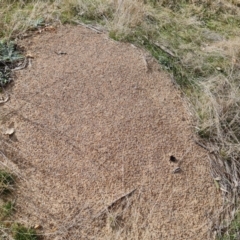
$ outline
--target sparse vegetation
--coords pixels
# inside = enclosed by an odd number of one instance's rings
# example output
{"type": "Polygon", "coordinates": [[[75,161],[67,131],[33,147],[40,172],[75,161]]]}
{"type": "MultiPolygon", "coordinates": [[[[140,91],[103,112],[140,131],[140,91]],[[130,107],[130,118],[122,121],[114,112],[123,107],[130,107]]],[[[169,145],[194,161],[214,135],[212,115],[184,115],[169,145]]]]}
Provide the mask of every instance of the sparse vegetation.
{"type": "Polygon", "coordinates": [[[13,226],[13,235],[15,240],[37,240],[36,230],[35,232],[35,230],[30,228],[26,228],[25,226],[18,224],[17,224],[13,226]]]}
{"type": "Polygon", "coordinates": [[[221,240],[238,240],[240,237],[240,215],[239,213],[235,215],[235,219],[232,221],[230,225],[227,229],[224,235],[220,238],[218,239],[221,240]]]}
{"type": "Polygon", "coordinates": [[[8,171],[6,170],[0,170],[0,184],[1,196],[0,201],[1,199],[0,212],[0,237],[4,239],[13,239],[9,236],[13,236],[15,240],[36,240],[37,238],[36,232],[34,229],[28,228],[20,224],[15,224],[17,223],[11,224],[8,220],[8,218],[13,214],[15,209],[14,207],[15,201],[11,201],[13,195],[8,193],[13,193],[15,182],[15,176],[8,171]]]}
{"type": "Polygon", "coordinates": [[[113,213],[109,213],[108,216],[108,223],[109,227],[113,230],[111,231],[117,230],[123,225],[121,216],[119,215],[114,215],[113,213]]]}
{"type": "Polygon", "coordinates": [[[13,213],[14,209],[14,202],[12,201],[8,201],[2,205],[1,208],[1,213],[0,215],[3,220],[4,218],[9,216],[13,213]]]}
{"type": "MultiPolygon", "coordinates": [[[[240,122],[240,87],[239,83],[240,71],[240,4],[239,0],[223,0],[219,1],[199,0],[193,1],[183,0],[179,1],[171,0],[127,0],[123,1],[107,0],[70,0],[50,1],[36,0],[28,1],[0,0],[0,38],[7,40],[21,36],[28,30],[34,30],[48,23],[55,24],[60,22],[65,23],[74,23],[78,21],[104,26],[110,37],[116,40],[131,42],[148,50],[166,70],[171,73],[191,104],[196,121],[196,132],[209,148],[214,150],[218,160],[213,159],[215,166],[221,165],[221,170],[213,168],[212,173],[213,177],[221,177],[219,184],[224,189],[228,191],[223,194],[228,199],[235,199],[239,197],[240,189],[235,183],[239,183],[240,159],[240,130],[239,126],[240,122]]],[[[4,56],[5,61],[11,61],[20,55],[13,56],[13,45],[0,42],[0,57],[4,56]]],[[[5,85],[8,81],[11,72],[0,70],[0,84],[5,85]]],[[[237,239],[233,233],[237,228],[231,226],[227,232],[229,237],[223,239],[237,239]]],[[[232,224],[239,225],[239,216],[232,224]]],[[[12,186],[4,182],[4,188],[12,186]]]]}
{"type": "Polygon", "coordinates": [[[3,87],[7,85],[11,80],[11,69],[14,64],[19,61],[23,59],[23,56],[17,51],[16,46],[13,41],[5,42],[7,41],[0,40],[0,86],[3,87]]]}
{"type": "Polygon", "coordinates": [[[10,173],[9,172],[4,170],[0,170],[0,192],[1,194],[5,194],[11,192],[13,190],[14,184],[15,180],[14,182],[14,176],[10,173]]]}

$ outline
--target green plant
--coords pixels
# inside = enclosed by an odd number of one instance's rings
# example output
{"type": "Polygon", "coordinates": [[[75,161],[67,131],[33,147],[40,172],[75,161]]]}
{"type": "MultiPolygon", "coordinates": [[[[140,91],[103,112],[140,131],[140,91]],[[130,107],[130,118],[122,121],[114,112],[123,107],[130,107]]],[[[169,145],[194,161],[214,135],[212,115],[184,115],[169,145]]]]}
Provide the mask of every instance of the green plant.
{"type": "Polygon", "coordinates": [[[231,223],[229,227],[228,227],[226,231],[223,235],[224,236],[219,237],[218,240],[239,240],[240,238],[240,213],[238,212],[235,217],[233,221],[231,223]]]}
{"type": "Polygon", "coordinates": [[[7,85],[11,80],[11,65],[23,59],[23,57],[17,49],[15,43],[12,41],[8,42],[2,41],[0,41],[0,86],[3,87],[7,85]]]}
{"type": "Polygon", "coordinates": [[[11,80],[11,72],[9,68],[1,68],[0,66],[0,87],[3,87],[7,85],[11,80]]]}
{"type": "Polygon", "coordinates": [[[40,18],[38,18],[38,19],[30,21],[30,28],[34,29],[33,30],[38,28],[39,27],[44,26],[44,19],[40,18]]]}
{"type": "Polygon", "coordinates": [[[35,230],[31,228],[28,228],[20,224],[15,224],[13,227],[12,232],[13,230],[13,236],[15,240],[37,240],[38,238],[35,230]]]}
{"type": "Polygon", "coordinates": [[[0,170],[0,193],[4,194],[8,193],[13,189],[15,181],[14,176],[10,173],[4,170],[0,170]]]}
{"type": "Polygon", "coordinates": [[[3,218],[7,217],[11,215],[14,209],[14,203],[13,201],[9,201],[5,203],[4,203],[1,208],[1,214],[2,218],[3,218]]]}
{"type": "Polygon", "coordinates": [[[0,41],[0,63],[4,64],[8,63],[12,63],[23,59],[23,57],[16,48],[16,44],[12,41],[8,42],[4,41],[0,41]]]}

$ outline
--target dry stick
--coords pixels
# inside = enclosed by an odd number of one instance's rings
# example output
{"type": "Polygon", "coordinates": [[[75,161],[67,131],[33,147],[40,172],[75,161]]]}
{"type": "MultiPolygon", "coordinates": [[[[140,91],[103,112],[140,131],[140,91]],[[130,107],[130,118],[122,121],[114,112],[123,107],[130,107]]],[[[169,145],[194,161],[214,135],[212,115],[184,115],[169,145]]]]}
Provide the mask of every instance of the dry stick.
{"type": "Polygon", "coordinates": [[[129,196],[133,194],[137,189],[136,187],[135,189],[134,189],[127,193],[116,199],[109,205],[92,219],[95,219],[99,217],[106,212],[118,201],[120,201],[129,196]]]}
{"type": "Polygon", "coordinates": [[[173,52],[168,49],[166,49],[168,48],[164,46],[159,44],[160,43],[155,42],[154,45],[158,47],[163,51],[173,57],[177,57],[176,56],[173,52]]]}
{"type": "Polygon", "coordinates": [[[18,71],[23,69],[27,67],[28,65],[29,60],[28,57],[25,57],[25,58],[21,66],[17,67],[11,70],[14,71],[18,71]]]}
{"type": "Polygon", "coordinates": [[[80,25],[92,30],[100,34],[101,33],[103,33],[103,31],[92,25],[87,24],[89,25],[80,22],[78,21],[72,21],[80,25]]]}
{"type": "Polygon", "coordinates": [[[206,150],[210,153],[214,153],[216,151],[212,150],[211,150],[203,144],[196,140],[194,140],[195,143],[206,150]]]}

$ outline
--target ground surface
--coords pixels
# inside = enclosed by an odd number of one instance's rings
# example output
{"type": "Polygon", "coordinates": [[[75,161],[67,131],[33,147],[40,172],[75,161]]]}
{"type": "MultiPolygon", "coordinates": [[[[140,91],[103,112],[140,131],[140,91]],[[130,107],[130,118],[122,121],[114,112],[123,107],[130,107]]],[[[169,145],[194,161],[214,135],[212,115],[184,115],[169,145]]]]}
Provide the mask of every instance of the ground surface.
{"type": "Polygon", "coordinates": [[[219,207],[220,197],[211,179],[207,152],[194,143],[188,112],[178,91],[170,79],[153,61],[147,66],[142,51],[130,45],[109,40],[106,35],[79,27],[61,27],[57,32],[45,33],[26,39],[22,43],[34,57],[28,68],[19,71],[13,87],[8,89],[11,99],[0,108],[2,133],[11,123],[17,131],[11,138],[1,137],[1,143],[4,148],[6,157],[1,156],[1,161],[11,167],[20,177],[18,193],[16,201],[17,219],[26,224],[38,224],[42,226],[41,232],[46,233],[46,239],[181,239],[211,239],[210,234],[213,216],[219,207]],[[171,153],[178,161],[174,163],[168,160],[171,153]],[[179,166],[183,170],[175,174],[171,173],[179,166]]]}

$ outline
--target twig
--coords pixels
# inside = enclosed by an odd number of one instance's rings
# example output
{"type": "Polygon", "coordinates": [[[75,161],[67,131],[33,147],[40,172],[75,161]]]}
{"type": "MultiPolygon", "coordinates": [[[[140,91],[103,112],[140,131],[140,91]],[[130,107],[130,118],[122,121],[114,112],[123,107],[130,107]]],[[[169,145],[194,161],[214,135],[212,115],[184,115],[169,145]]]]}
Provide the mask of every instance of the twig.
{"type": "Polygon", "coordinates": [[[28,65],[28,59],[29,61],[28,57],[26,57],[23,62],[22,65],[11,70],[14,71],[18,71],[23,69],[27,67],[28,65]]]}
{"type": "Polygon", "coordinates": [[[80,25],[92,30],[100,34],[101,33],[103,33],[103,31],[92,25],[88,25],[75,20],[74,21],[74,22],[80,25]]]}
{"type": "Polygon", "coordinates": [[[136,188],[134,189],[118,198],[114,200],[111,204],[107,206],[104,210],[100,211],[101,212],[97,214],[94,218],[95,219],[106,213],[109,209],[111,209],[114,204],[119,201],[121,201],[125,198],[132,195],[136,190],[138,188],[136,188]]]}
{"type": "Polygon", "coordinates": [[[208,147],[196,140],[194,140],[195,143],[206,150],[210,153],[211,153],[211,154],[215,152],[214,150],[210,150],[208,147]]]}
{"type": "Polygon", "coordinates": [[[174,174],[179,173],[182,171],[180,167],[178,167],[174,169],[173,172],[174,174]]]}
{"type": "Polygon", "coordinates": [[[176,56],[173,52],[168,49],[166,49],[168,48],[164,46],[159,44],[160,43],[155,42],[154,45],[155,45],[160,48],[160,49],[168,54],[173,57],[177,57],[176,56]]]}
{"type": "Polygon", "coordinates": [[[66,52],[58,51],[59,52],[55,51],[54,52],[58,55],[66,55],[67,53],[66,52]]]}

